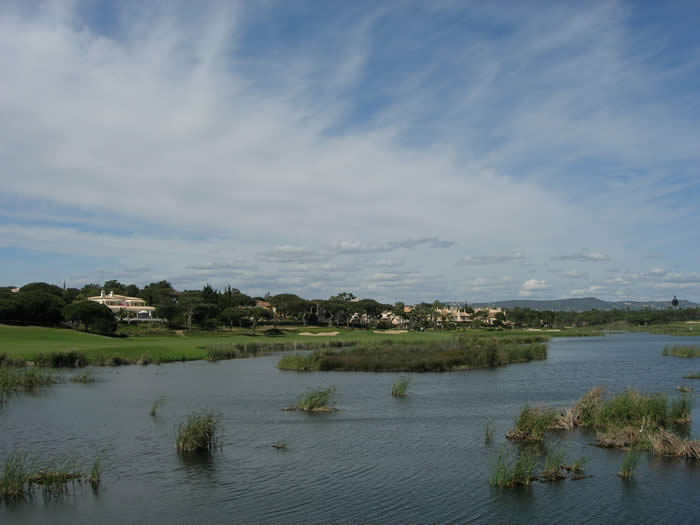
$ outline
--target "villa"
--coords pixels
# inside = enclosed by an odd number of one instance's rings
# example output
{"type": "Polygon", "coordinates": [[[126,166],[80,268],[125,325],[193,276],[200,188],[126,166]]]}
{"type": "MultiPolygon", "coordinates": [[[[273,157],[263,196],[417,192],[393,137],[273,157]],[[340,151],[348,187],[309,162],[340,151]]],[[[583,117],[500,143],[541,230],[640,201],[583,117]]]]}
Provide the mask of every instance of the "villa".
{"type": "Polygon", "coordinates": [[[151,306],[147,306],[144,299],[115,294],[112,291],[106,296],[102,289],[100,296],[89,297],[86,299],[107,306],[119,318],[120,313],[127,314],[123,317],[134,318],[141,320],[148,320],[155,319],[153,314],[156,308],[151,306]]]}

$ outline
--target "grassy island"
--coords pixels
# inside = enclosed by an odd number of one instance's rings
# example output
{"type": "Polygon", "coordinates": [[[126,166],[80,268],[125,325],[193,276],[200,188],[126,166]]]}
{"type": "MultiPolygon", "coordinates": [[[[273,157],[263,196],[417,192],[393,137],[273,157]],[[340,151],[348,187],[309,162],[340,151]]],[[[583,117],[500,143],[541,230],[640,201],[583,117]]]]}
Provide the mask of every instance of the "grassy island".
{"type": "Polygon", "coordinates": [[[526,336],[497,338],[462,335],[439,341],[411,342],[399,344],[392,340],[386,340],[371,344],[359,344],[348,349],[332,351],[316,351],[307,355],[294,354],[282,357],[277,367],[284,370],[310,371],[317,370],[396,372],[442,372],[494,367],[517,363],[546,359],[547,351],[543,336],[526,336]]]}

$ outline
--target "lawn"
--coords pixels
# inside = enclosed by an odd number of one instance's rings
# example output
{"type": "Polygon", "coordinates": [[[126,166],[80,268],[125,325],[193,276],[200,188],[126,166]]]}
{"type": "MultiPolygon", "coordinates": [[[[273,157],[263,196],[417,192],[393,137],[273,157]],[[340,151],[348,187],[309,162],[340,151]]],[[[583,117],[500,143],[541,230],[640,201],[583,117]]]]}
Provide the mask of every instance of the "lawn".
{"type": "MultiPolygon", "coordinates": [[[[170,331],[149,335],[122,337],[106,337],[67,329],[0,325],[0,354],[5,353],[10,357],[20,357],[31,361],[39,355],[57,352],[77,351],[85,355],[90,362],[111,357],[118,357],[130,361],[136,361],[145,356],[151,360],[164,362],[186,360],[206,359],[208,346],[223,343],[255,343],[259,344],[280,343],[295,343],[316,344],[336,341],[377,342],[385,340],[409,343],[448,340],[460,332],[450,331],[415,331],[403,334],[379,334],[369,330],[355,329],[307,327],[285,327],[282,335],[265,335],[265,327],[259,328],[255,336],[248,330],[209,332],[196,331],[175,333],[170,331]],[[330,331],[339,332],[336,336],[311,337],[298,335],[303,332],[317,333],[330,331]]],[[[475,329],[468,332],[473,335],[504,338],[519,337],[533,333],[519,331],[505,331],[495,332],[475,329]]]]}

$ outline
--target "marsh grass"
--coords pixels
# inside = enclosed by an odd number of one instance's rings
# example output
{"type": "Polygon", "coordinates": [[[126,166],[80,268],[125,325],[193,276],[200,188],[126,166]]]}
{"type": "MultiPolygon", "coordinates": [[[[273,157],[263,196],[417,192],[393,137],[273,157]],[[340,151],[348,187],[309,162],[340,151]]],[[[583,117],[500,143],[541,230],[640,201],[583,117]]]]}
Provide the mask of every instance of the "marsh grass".
{"type": "Polygon", "coordinates": [[[514,460],[508,451],[502,449],[498,454],[489,480],[489,484],[494,487],[505,488],[510,488],[518,486],[529,486],[536,477],[534,474],[537,463],[536,457],[530,452],[526,451],[521,451],[514,460]]]}
{"type": "Polygon", "coordinates": [[[293,410],[309,412],[328,412],[335,411],[334,405],[336,400],[337,392],[335,386],[331,386],[326,388],[318,388],[305,392],[296,400],[295,404],[284,410],[293,410]]]}
{"type": "Polygon", "coordinates": [[[15,451],[6,458],[0,481],[0,498],[6,502],[11,502],[23,499],[27,496],[29,490],[27,486],[30,476],[31,468],[29,464],[29,457],[25,452],[15,451]]]}
{"type": "Polygon", "coordinates": [[[689,358],[700,357],[700,345],[669,345],[664,348],[663,355],[666,356],[672,356],[685,358],[689,358]]]}
{"type": "MultiPolygon", "coordinates": [[[[299,341],[281,342],[261,343],[215,343],[207,346],[207,360],[214,361],[261,356],[270,353],[274,353],[305,350],[318,351],[326,349],[352,347],[358,343],[354,341],[348,341],[336,340],[334,341],[301,342],[299,341]]],[[[295,370],[300,369],[291,366],[283,367],[278,364],[278,367],[282,369],[291,369],[295,370]]],[[[303,363],[303,361],[298,361],[290,360],[290,365],[303,363]]],[[[284,356],[280,362],[283,363],[284,358],[290,356],[284,356]]]]}
{"type": "Polygon", "coordinates": [[[493,438],[494,434],[493,422],[489,421],[485,424],[484,431],[484,442],[487,443],[491,442],[493,438]]]}
{"type": "Polygon", "coordinates": [[[153,402],[150,412],[150,416],[154,417],[157,416],[158,410],[164,405],[167,400],[167,396],[160,396],[158,399],[153,402]]]}
{"type": "Polygon", "coordinates": [[[547,348],[542,336],[526,336],[492,337],[469,335],[460,336],[429,341],[399,341],[388,339],[370,343],[355,344],[352,348],[344,350],[330,350],[315,352],[309,356],[283,356],[277,367],[284,370],[328,370],[351,371],[400,372],[441,372],[503,366],[510,363],[519,363],[539,359],[546,359],[547,348]]]}
{"type": "Polygon", "coordinates": [[[93,463],[88,479],[91,486],[94,491],[98,491],[101,480],[102,470],[102,464],[103,458],[106,452],[106,449],[103,449],[98,455],[93,463]]]}
{"type": "Polygon", "coordinates": [[[0,367],[0,406],[4,405],[12,394],[17,394],[21,391],[28,391],[33,390],[38,387],[51,385],[63,382],[63,377],[51,369],[38,367],[34,366],[22,368],[0,367]]]}
{"type": "Polygon", "coordinates": [[[664,429],[659,429],[649,435],[649,440],[652,453],[656,455],[669,456],[684,457],[697,460],[700,459],[700,440],[694,440],[684,439],[671,432],[669,432],[664,429]]]}
{"type": "Polygon", "coordinates": [[[410,376],[401,375],[394,384],[392,388],[392,396],[399,397],[403,397],[407,396],[407,392],[409,387],[413,380],[410,376]]]}
{"type": "Polygon", "coordinates": [[[689,374],[685,376],[682,377],[689,379],[700,379],[700,372],[698,372],[696,373],[689,374]]]}
{"type": "Polygon", "coordinates": [[[74,375],[70,377],[70,381],[76,383],[88,384],[96,382],[96,374],[94,370],[89,369],[74,375]]]}
{"type": "Polygon", "coordinates": [[[539,477],[543,481],[554,481],[567,478],[564,472],[565,451],[559,448],[554,448],[549,450],[546,456],[544,469],[539,477]]]}
{"type": "Polygon", "coordinates": [[[515,423],[515,427],[506,433],[506,437],[512,440],[542,442],[547,431],[554,428],[555,423],[557,419],[557,411],[543,407],[534,407],[530,405],[525,405],[515,423]]]}
{"type": "Polygon", "coordinates": [[[177,450],[181,453],[187,454],[201,452],[210,452],[214,450],[219,446],[218,433],[220,418],[220,414],[208,411],[202,411],[189,415],[185,422],[180,424],[177,430],[176,442],[177,450]]]}
{"type": "Polygon", "coordinates": [[[287,443],[285,441],[281,440],[277,441],[278,442],[273,443],[272,447],[279,450],[286,450],[288,447],[287,443]]]}
{"type": "Polygon", "coordinates": [[[316,371],[320,370],[321,362],[320,355],[317,351],[310,354],[291,354],[283,356],[278,363],[277,367],[281,370],[312,371],[316,371]]]}
{"type": "Polygon", "coordinates": [[[626,480],[633,479],[641,454],[641,450],[637,448],[633,448],[628,451],[624,459],[621,468],[617,475],[626,480]]]}

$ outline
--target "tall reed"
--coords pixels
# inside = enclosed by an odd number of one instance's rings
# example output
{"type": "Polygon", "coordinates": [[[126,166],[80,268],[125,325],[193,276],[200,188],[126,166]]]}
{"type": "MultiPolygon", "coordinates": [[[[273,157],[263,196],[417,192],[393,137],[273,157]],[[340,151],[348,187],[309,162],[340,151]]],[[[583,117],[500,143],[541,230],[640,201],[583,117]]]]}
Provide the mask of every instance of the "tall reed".
{"type": "Polygon", "coordinates": [[[219,446],[218,431],[220,419],[220,414],[208,411],[202,411],[189,415],[185,422],[180,424],[177,431],[176,442],[178,451],[185,454],[212,451],[219,446]]]}
{"type": "Polygon", "coordinates": [[[402,397],[407,396],[407,392],[409,387],[412,382],[412,378],[409,376],[401,375],[394,384],[392,388],[392,396],[398,397],[402,397]]]}

